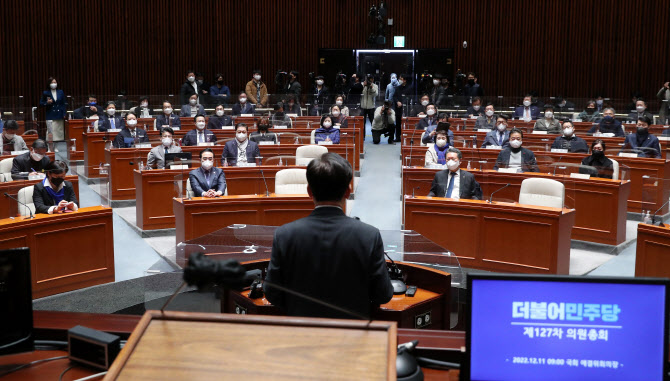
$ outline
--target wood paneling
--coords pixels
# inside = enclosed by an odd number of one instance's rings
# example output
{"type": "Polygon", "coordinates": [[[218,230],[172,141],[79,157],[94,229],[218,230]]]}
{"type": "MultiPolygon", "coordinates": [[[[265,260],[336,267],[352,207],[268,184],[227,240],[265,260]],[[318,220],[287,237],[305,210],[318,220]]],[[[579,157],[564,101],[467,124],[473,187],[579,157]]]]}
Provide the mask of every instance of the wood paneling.
{"type": "MultiPolygon", "coordinates": [[[[0,22],[0,96],[26,95],[26,105],[36,105],[41,91],[46,88],[46,77],[56,75],[66,95],[113,94],[124,88],[130,94],[177,94],[187,68],[203,71],[209,80],[217,72],[222,72],[232,92],[241,90],[255,68],[261,69],[272,93],[274,72],[278,68],[300,70],[303,89],[307,88],[307,72],[318,70],[318,48],[366,48],[370,27],[367,11],[372,3],[355,0],[327,1],[323,0],[189,1],[145,0],[43,2],[34,0],[3,3],[0,22]]],[[[669,80],[670,3],[665,0],[634,2],[622,0],[585,1],[575,0],[541,2],[526,0],[513,2],[497,0],[492,1],[388,0],[389,15],[395,24],[388,28],[388,46],[392,44],[392,35],[405,35],[407,48],[455,48],[455,68],[476,71],[487,94],[518,95],[532,88],[544,96],[560,94],[573,97],[588,97],[599,91],[611,97],[628,98],[630,91],[639,90],[648,98],[653,98],[663,82],[669,80]],[[468,49],[461,47],[464,40],[468,40],[468,49]]]]}

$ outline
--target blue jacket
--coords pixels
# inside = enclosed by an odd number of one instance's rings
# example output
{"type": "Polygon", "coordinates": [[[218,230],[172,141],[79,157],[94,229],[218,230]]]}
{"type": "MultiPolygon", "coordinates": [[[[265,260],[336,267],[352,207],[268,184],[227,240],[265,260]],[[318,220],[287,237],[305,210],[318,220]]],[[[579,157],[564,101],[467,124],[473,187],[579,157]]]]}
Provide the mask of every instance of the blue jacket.
{"type": "MultiPolygon", "coordinates": [[[[187,132],[187,133],[182,140],[182,146],[197,146],[198,142],[198,129],[194,129],[187,132]]],[[[209,143],[209,142],[213,143],[217,141],[216,135],[212,132],[206,129],[203,130],[205,142],[209,143]]]]}
{"type": "Polygon", "coordinates": [[[223,195],[225,193],[226,185],[225,175],[222,169],[217,167],[213,167],[210,169],[209,182],[208,184],[204,169],[200,168],[194,169],[189,173],[190,185],[196,197],[201,197],[202,193],[212,189],[216,191],[220,191],[223,195]]]}
{"type": "MultiPolygon", "coordinates": [[[[111,125],[110,119],[113,119],[108,115],[103,115],[98,121],[98,132],[104,132],[112,128],[111,125]]],[[[123,129],[125,126],[125,120],[119,116],[116,115],[113,117],[116,129],[123,129]]]]}
{"type": "Polygon", "coordinates": [[[327,137],[335,144],[340,144],[340,130],[332,127],[329,130],[323,127],[319,127],[315,132],[315,142],[326,141],[327,137]]]}
{"type": "MultiPolygon", "coordinates": [[[[529,105],[532,120],[535,120],[539,118],[540,110],[537,106],[531,105],[530,107],[529,105]]],[[[524,116],[524,106],[520,106],[515,108],[514,118],[519,119],[523,118],[524,116]]]]}
{"type": "Polygon", "coordinates": [[[57,99],[53,103],[49,104],[47,102],[48,98],[52,98],[51,90],[47,90],[43,92],[40,101],[40,105],[46,107],[46,120],[61,120],[65,118],[67,111],[67,107],[68,105],[63,91],[57,88],[56,93],[57,99]]]}
{"type": "Polygon", "coordinates": [[[170,114],[169,120],[168,122],[168,117],[163,113],[156,117],[156,128],[159,132],[160,131],[164,125],[169,125],[171,127],[181,127],[181,122],[179,117],[175,114],[174,113],[170,114]]]}
{"type": "Polygon", "coordinates": [[[638,145],[637,134],[630,134],[626,136],[625,140],[620,152],[622,152],[625,150],[632,150],[638,152],[638,157],[657,158],[662,158],[660,145],[659,140],[656,136],[652,134],[648,134],[647,138],[643,141],[641,145],[638,145]]]}
{"type": "MultiPolygon", "coordinates": [[[[227,142],[224,147],[221,160],[223,162],[226,158],[229,165],[234,166],[237,164],[238,145],[238,141],[234,139],[227,142]]],[[[252,141],[249,141],[246,149],[247,163],[255,163],[257,157],[260,157],[260,150],[258,144],[252,141]]]]}
{"type": "Polygon", "coordinates": [[[244,106],[240,105],[240,103],[235,103],[232,107],[232,115],[249,114],[254,114],[255,110],[255,106],[247,101],[244,106]]]}
{"type": "MultiPolygon", "coordinates": [[[[124,140],[132,138],[131,132],[128,128],[124,128],[118,133],[114,139],[113,144],[114,148],[131,148],[135,143],[127,144],[124,140]]],[[[135,131],[140,143],[149,143],[149,139],[146,131],[140,128],[136,127],[135,131]]]]}
{"type": "Polygon", "coordinates": [[[432,118],[428,116],[427,116],[423,118],[416,124],[415,128],[420,130],[424,130],[432,126],[437,126],[438,122],[438,118],[435,114],[432,118]]]}
{"type": "MultiPolygon", "coordinates": [[[[521,146],[521,167],[523,172],[539,172],[539,169],[537,165],[536,159],[533,152],[521,146]]],[[[494,169],[497,170],[502,167],[503,168],[508,168],[511,154],[511,148],[509,147],[504,149],[500,152],[495,164],[494,169]]]]}
{"type": "Polygon", "coordinates": [[[507,130],[504,131],[502,144],[498,141],[499,137],[499,132],[496,128],[486,134],[484,141],[481,147],[484,148],[488,146],[501,146],[503,149],[509,147],[509,138],[510,132],[507,130]]]}
{"type": "Polygon", "coordinates": [[[594,125],[591,129],[588,130],[588,133],[593,134],[598,130],[602,133],[613,133],[617,137],[624,137],[625,135],[622,126],[621,122],[615,119],[612,123],[605,123],[604,118],[603,118],[598,125],[594,125]]]}
{"type": "Polygon", "coordinates": [[[229,99],[231,94],[229,89],[228,87],[224,85],[220,88],[216,85],[212,85],[209,90],[210,94],[210,95],[215,102],[213,103],[226,103],[229,99]]]}

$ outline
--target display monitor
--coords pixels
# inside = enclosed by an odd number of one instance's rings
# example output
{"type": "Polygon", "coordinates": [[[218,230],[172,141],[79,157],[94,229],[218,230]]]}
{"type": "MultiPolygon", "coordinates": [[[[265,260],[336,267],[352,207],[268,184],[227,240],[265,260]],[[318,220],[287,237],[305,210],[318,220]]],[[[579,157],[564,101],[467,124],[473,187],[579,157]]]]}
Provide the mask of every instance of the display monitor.
{"type": "Polygon", "coordinates": [[[26,352],[34,350],[33,321],[31,279],[30,253],[27,247],[0,251],[0,355],[26,352]]]}

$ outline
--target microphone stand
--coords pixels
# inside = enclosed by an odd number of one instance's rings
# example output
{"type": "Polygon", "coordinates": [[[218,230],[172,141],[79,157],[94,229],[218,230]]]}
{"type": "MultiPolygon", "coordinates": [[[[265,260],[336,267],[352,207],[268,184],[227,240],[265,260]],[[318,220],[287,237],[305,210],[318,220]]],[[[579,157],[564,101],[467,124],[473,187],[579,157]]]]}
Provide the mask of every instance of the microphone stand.
{"type": "MultiPolygon", "coordinates": [[[[660,208],[656,210],[652,216],[652,220],[651,224],[653,225],[655,224],[656,214],[665,207],[669,202],[670,204],[670,200],[669,200],[665,202],[660,208]]],[[[663,223],[662,218],[661,220],[661,226],[663,223]]],[[[7,195],[6,192],[5,195],[7,195]]]]}
{"type": "Polygon", "coordinates": [[[412,153],[414,140],[412,137],[410,140],[410,150],[409,165],[411,168],[412,160],[412,153]]]}
{"type": "Polygon", "coordinates": [[[499,191],[506,188],[506,187],[510,186],[510,183],[507,183],[506,185],[498,189],[491,194],[490,197],[488,201],[489,204],[492,203],[493,195],[499,191]]]}
{"type": "Polygon", "coordinates": [[[35,218],[33,214],[31,209],[25,204],[17,199],[11,196],[6,192],[4,192],[4,196],[16,201],[20,204],[24,206],[29,212],[30,214],[30,219],[31,219],[35,218]]]}
{"type": "Polygon", "coordinates": [[[261,174],[264,181],[264,183],[266,190],[266,197],[268,197],[270,196],[269,189],[267,185],[266,179],[263,172],[262,168],[259,168],[261,174]]]}

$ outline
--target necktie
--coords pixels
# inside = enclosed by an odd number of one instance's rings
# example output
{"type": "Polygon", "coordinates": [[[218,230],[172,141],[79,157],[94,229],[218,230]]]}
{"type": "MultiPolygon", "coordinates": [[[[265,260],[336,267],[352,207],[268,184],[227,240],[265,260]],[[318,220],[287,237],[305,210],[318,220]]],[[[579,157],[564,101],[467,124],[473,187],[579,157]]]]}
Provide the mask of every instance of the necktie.
{"type": "Polygon", "coordinates": [[[165,153],[166,155],[170,152],[168,152],[168,149],[169,148],[165,147],[165,153]]]}
{"type": "Polygon", "coordinates": [[[204,141],[204,137],[202,132],[201,131],[198,135],[198,143],[203,143],[204,141]]]}
{"type": "Polygon", "coordinates": [[[525,119],[530,119],[530,113],[529,108],[525,108],[525,119]]]}
{"type": "Polygon", "coordinates": [[[114,118],[110,118],[110,121],[111,129],[115,129],[115,120],[114,118]]]}
{"type": "Polygon", "coordinates": [[[499,135],[499,144],[497,145],[502,146],[503,139],[503,135],[501,132],[499,135]]]}
{"type": "Polygon", "coordinates": [[[450,178],[448,185],[448,186],[446,193],[446,197],[450,199],[453,191],[454,183],[454,172],[450,172],[449,174],[450,178]]]}

